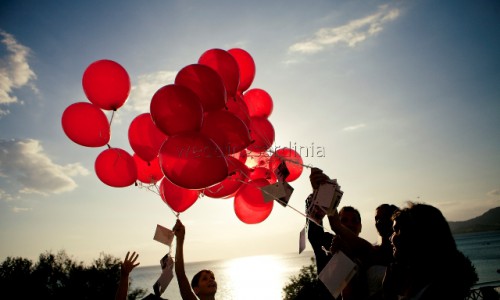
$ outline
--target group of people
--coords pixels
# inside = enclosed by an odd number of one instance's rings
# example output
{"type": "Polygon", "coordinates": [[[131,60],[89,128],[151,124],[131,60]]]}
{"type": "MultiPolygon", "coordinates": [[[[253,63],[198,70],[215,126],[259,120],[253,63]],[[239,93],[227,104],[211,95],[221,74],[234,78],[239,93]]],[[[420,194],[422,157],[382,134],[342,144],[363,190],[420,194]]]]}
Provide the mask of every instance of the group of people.
{"type": "MultiPolygon", "coordinates": [[[[359,236],[362,229],[361,216],[358,210],[350,206],[345,206],[337,212],[327,215],[325,211],[313,205],[313,193],[306,199],[306,209],[308,213],[307,236],[314,252],[318,275],[337,252],[341,251],[357,264],[357,272],[349,281],[337,299],[348,300],[402,300],[465,299],[471,287],[478,279],[476,271],[470,260],[458,250],[447,221],[439,209],[427,204],[410,202],[406,208],[400,208],[391,204],[382,204],[377,207],[375,213],[375,225],[381,241],[374,245],[359,236]],[[324,228],[323,223],[325,215],[333,234],[324,228]]],[[[183,252],[185,233],[185,228],[181,221],[177,220],[173,230],[177,240],[174,265],[182,300],[213,300],[217,291],[217,285],[213,271],[201,270],[189,281],[185,273],[183,252]]],[[[121,267],[121,277],[115,300],[126,300],[129,274],[138,264],[138,254],[126,255],[121,267]]],[[[310,178],[311,185],[313,192],[330,179],[321,169],[312,168],[310,178]]],[[[324,285],[318,285],[315,291],[307,291],[308,298],[314,292],[316,299],[334,299],[324,285]]],[[[301,297],[299,292],[298,299],[311,299],[301,297]]]]}

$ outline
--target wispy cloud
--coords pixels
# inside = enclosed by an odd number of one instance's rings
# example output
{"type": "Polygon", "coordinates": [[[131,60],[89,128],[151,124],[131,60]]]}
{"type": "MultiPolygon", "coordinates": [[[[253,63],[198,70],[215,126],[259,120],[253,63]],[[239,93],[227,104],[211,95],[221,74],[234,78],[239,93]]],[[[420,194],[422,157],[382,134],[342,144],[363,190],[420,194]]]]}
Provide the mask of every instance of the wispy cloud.
{"type": "Polygon", "coordinates": [[[346,131],[351,131],[358,130],[367,126],[363,123],[359,123],[361,124],[358,124],[346,127],[341,130],[346,131]]]}
{"type": "Polygon", "coordinates": [[[24,194],[39,194],[41,195],[58,194],[76,189],[77,185],[71,177],[79,175],[87,176],[90,172],[78,163],[63,165],[59,165],[53,162],[45,152],[39,141],[31,139],[24,140],[0,140],[0,184],[5,186],[0,186],[0,199],[7,201],[15,198],[13,194],[17,195],[24,194]]]}
{"type": "Polygon", "coordinates": [[[354,47],[368,38],[383,30],[383,25],[388,22],[394,20],[399,17],[400,13],[399,9],[395,8],[390,8],[388,5],[380,6],[378,11],[365,17],[348,22],[347,24],[336,27],[326,28],[321,28],[315,33],[313,37],[297,43],[289,47],[289,52],[295,52],[307,54],[311,54],[319,52],[323,50],[328,46],[332,46],[338,44],[345,44],[350,47],[354,47]]]}
{"type": "MultiPolygon", "coordinates": [[[[0,57],[0,105],[5,105],[15,103],[23,103],[13,94],[13,90],[26,86],[30,87],[35,93],[39,93],[33,82],[37,77],[36,75],[28,63],[28,59],[32,51],[27,47],[18,43],[14,37],[14,36],[0,29],[1,44],[6,47],[7,53],[4,57],[0,57]]],[[[8,110],[0,106],[0,117],[9,113],[8,110]]]]}
{"type": "Polygon", "coordinates": [[[130,96],[127,102],[126,108],[127,107],[132,110],[144,113],[149,112],[150,106],[150,102],[152,97],[157,90],[162,87],[169,84],[173,84],[176,76],[177,72],[169,71],[160,71],[153,73],[140,75],[137,79],[137,84],[132,87],[130,96]]]}
{"type": "Polygon", "coordinates": [[[486,194],[489,196],[494,197],[499,197],[500,195],[500,189],[495,189],[490,191],[486,194]]]}

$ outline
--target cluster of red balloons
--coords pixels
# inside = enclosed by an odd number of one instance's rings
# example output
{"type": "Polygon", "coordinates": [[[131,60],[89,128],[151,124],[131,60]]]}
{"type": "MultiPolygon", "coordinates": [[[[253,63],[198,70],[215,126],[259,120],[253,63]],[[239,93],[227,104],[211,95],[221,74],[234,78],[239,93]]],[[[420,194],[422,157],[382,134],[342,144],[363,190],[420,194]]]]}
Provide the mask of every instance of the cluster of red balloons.
{"type": "MultiPolygon", "coordinates": [[[[302,159],[296,151],[288,148],[279,149],[269,155],[269,150],[275,139],[275,130],[269,119],[273,109],[272,97],[264,90],[257,88],[249,89],[255,77],[255,62],[248,52],[238,47],[229,50],[211,49],[203,53],[196,63],[185,66],[177,74],[174,83],[160,87],[152,96],[149,112],[135,116],[129,127],[128,136],[133,156],[122,149],[110,147],[99,154],[95,162],[95,170],[98,177],[103,183],[113,187],[127,187],[138,180],[147,184],[158,184],[162,200],[178,213],[185,211],[194,204],[201,194],[214,198],[234,198],[235,215],[243,222],[253,224],[261,222],[269,216],[273,207],[273,201],[265,202],[260,187],[276,182],[275,170],[283,160],[291,173],[286,180],[290,182],[298,178],[302,172],[302,159]]],[[[102,110],[116,110],[124,104],[130,92],[130,79],[124,68],[117,63],[109,60],[100,60],[91,64],[84,72],[82,82],[84,91],[89,101],[72,104],[63,112],[62,125],[65,133],[75,143],[89,147],[102,147],[110,142],[110,125],[102,110]]]]}

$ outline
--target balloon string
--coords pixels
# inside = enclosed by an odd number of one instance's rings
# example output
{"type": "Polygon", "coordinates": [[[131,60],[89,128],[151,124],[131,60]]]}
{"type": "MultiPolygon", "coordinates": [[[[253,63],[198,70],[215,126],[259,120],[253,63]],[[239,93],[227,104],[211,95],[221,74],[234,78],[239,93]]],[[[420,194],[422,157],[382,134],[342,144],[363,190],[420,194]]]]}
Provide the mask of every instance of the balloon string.
{"type": "Polygon", "coordinates": [[[113,110],[112,113],[112,115],[111,115],[109,123],[110,125],[111,126],[114,116],[116,110],[113,110]]]}

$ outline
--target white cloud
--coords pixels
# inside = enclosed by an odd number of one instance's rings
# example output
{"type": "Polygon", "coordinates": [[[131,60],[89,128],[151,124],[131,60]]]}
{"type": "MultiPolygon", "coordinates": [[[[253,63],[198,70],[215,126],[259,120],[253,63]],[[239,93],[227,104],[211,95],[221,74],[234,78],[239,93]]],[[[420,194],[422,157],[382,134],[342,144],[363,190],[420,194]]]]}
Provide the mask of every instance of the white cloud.
{"type": "Polygon", "coordinates": [[[317,53],[325,49],[326,46],[330,46],[338,44],[345,44],[350,47],[354,47],[359,43],[364,41],[369,37],[383,30],[383,26],[382,25],[399,17],[400,13],[398,9],[384,5],[375,13],[359,19],[353,20],[342,26],[327,28],[322,28],[317,31],[313,37],[301,42],[296,43],[289,48],[289,52],[295,52],[309,54],[317,53]]]}
{"type": "Polygon", "coordinates": [[[13,198],[12,194],[31,194],[35,193],[40,195],[57,194],[70,191],[75,189],[77,185],[71,177],[79,175],[87,175],[91,173],[78,163],[63,165],[58,165],[51,160],[44,151],[39,141],[31,139],[24,140],[0,140],[0,176],[4,179],[0,183],[6,186],[0,186],[0,199],[8,200],[13,198]],[[14,191],[11,187],[15,187],[14,191]]]}
{"type": "Polygon", "coordinates": [[[130,96],[127,103],[126,107],[128,107],[132,110],[137,111],[143,113],[150,111],[150,103],[151,99],[157,90],[162,87],[169,84],[173,84],[176,76],[177,72],[169,71],[160,71],[153,73],[140,75],[137,80],[138,83],[132,87],[130,96]]]}
{"type": "Polygon", "coordinates": [[[495,189],[490,191],[486,194],[489,196],[494,197],[499,197],[500,195],[500,189],[495,189]]]}
{"type": "Polygon", "coordinates": [[[360,129],[365,127],[367,126],[363,123],[359,123],[361,124],[358,124],[351,126],[346,127],[341,130],[345,131],[352,131],[360,129]]]}
{"type": "Polygon", "coordinates": [[[13,207],[12,210],[13,212],[18,213],[27,211],[31,211],[33,209],[31,208],[27,208],[17,207],[13,207]]]}
{"type": "MultiPolygon", "coordinates": [[[[30,87],[35,93],[39,93],[33,82],[37,77],[33,70],[29,67],[28,60],[31,50],[27,47],[18,43],[12,35],[4,31],[0,30],[1,43],[6,47],[7,55],[0,58],[0,105],[15,103],[22,103],[13,93],[13,89],[17,89],[26,86],[30,87]]],[[[0,108],[0,117],[9,113],[9,111],[0,108]]]]}

